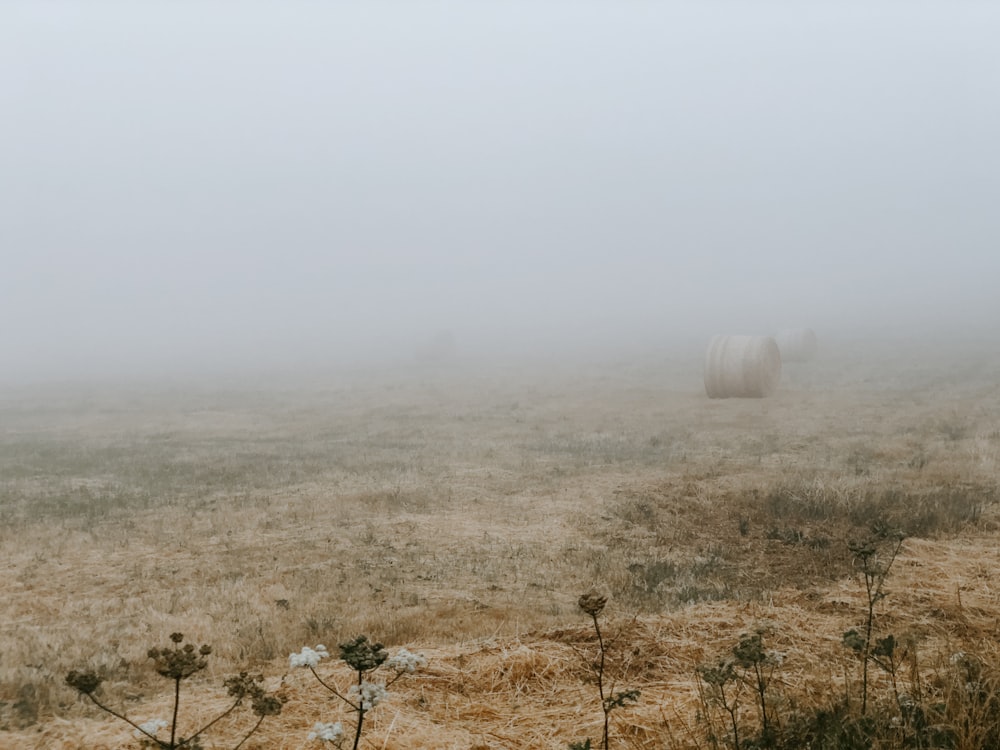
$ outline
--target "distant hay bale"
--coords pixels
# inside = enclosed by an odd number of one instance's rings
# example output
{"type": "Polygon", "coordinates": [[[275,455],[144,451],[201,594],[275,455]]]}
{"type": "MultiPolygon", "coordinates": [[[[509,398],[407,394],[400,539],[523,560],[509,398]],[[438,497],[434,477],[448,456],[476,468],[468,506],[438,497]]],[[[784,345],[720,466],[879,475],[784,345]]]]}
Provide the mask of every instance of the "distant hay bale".
{"type": "Polygon", "coordinates": [[[775,339],[771,337],[738,335],[717,335],[711,341],[706,352],[704,379],[706,392],[709,398],[721,398],[740,397],[759,398],[769,396],[779,383],[781,372],[781,356],[775,339]]]}
{"type": "Polygon", "coordinates": [[[806,362],[811,360],[815,357],[817,349],[817,340],[814,331],[808,328],[788,329],[780,331],[775,337],[783,362],[806,362]]]}

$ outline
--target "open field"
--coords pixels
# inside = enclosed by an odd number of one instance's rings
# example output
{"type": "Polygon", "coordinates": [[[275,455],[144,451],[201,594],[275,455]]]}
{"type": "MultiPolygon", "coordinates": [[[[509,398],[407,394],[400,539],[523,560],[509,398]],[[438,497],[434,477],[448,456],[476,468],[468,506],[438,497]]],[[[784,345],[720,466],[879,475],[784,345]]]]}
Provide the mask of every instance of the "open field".
{"type": "MultiPolygon", "coordinates": [[[[840,635],[864,621],[865,597],[847,541],[896,527],[908,535],[888,581],[877,625],[908,642],[914,669],[939,675],[955,652],[975,653],[995,667],[1000,615],[1000,516],[996,507],[1000,441],[1000,349],[995,346],[831,347],[812,363],[786,366],[776,395],[762,400],[707,400],[698,357],[641,357],[586,363],[487,366],[470,362],[298,378],[112,385],[7,386],[0,394],[0,748],[128,748],[132,731],[84,702],[62,681],[69,669],[91,667],[104,675],[103,697],[141,721],[168,713],[170,686],[153,672],[145,652],[176,631],[215,648],[208,668],[192,683],[191,722],[225,703],[222,679],[242,669],[258,670],[289,699],[281,715],[267,720],[244,748],[303,748],[313,722],[349,718],[306,673],[288,671],[288,654],[306,645],[334,645],[360,633],[428,655],[428,668],[394,686],[390,701],[372,712],[368,748],[561,748],[599,732],[601,712],[584,658],[595,647],[592,627],[575,602],[590,588],[608,595],[608,632],[622,632],[613,655],[620,687],[641,689],[639,702],[614,713],[614,744],[642,749],[710,747],[696,665],[726,651],[749,629],[765,627],[767,643],[784,654],[773,695],[785,717],[857,690],[858,667],[840,635]]],[[[226,724],[207,739],[232,748],[238,729],[226,724]]],[[[752,699],[746,698],[744,721],[754,722],[752,699]]]]}

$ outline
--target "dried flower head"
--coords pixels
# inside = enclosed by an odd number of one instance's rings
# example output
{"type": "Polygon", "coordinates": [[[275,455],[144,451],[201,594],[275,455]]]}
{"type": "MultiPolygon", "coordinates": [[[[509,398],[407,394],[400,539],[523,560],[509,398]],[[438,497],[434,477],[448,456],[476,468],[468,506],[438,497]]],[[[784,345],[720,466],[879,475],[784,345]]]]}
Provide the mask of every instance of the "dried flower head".
{"type": "Polygon", "coordinates": [[[72,669],[67,675],[65,679],[66,683],[83,694],[89,695],[96,691],[102,681],[100,677],[92,670],[88,670],[81,672],[72,669]]]}
{"type": "Polygon", "coordinates": [[[259,674],[252,675],[243,670],[239,675],[226,678],[223,683],[226,688],[229,695],[239,700],[249,696],[253,696],[263,691],[260,684],[263,680],[263,676],[259,674]]]}
{"type": "Polygon", "coordinates": [[[343,735],[343,727],[341,722],[327,723],[317,722],[307,737],[308,740],[316,740],[335,743],[339,742],[343,735]]]}
{"type": "Polygon", "coordinates": [[[714,686],[720,687],[734,681],[738,678],[735,667],[734,661],[730,658],[723,657],[713,662],[701,664],[695,668],[700,677],[707,683],[714,686]]]}
{"type": "Polygon", "coordinates": [[[387,695],[387,691],[384,685],[364,681],[359,685],[353,685],[349,690],[348,695],[357,701],[363,711],[368,711],[372,709],[385,699],[387,695]]]}
{"type": "Polygon", "coordinates": [[[277,715],[281,712],[284,702],[280,696],[261,692],[261,694],[255,696],[252,702],[252,709],[255,714],[261,717],[277,715]]]}
{"type": "Polygon", "coordinates": [[[320,644],[313,649],[309,647],[303,647],[300,653],[293,653],[289,655],[289,660],[291,668],[298,667],[308,667],[313,668],[318,665],[321,659],[329,657],[329,653],[324,645],[320,644]]]}
{"type": "Polygon", "coordinates": [[[205,657],[211,653],[211,647],[203,644],[197,651],[193,644],[180,645],[183,640],[183,635],[179,633],[172,633],[170,639],[176,646],[172,648],[166,647],[161,649],[151,648],[147,653],[148,657],[154,660],[154,668],[162,676],[177,680],[184,679],[205,668],[207,664],[205,657]]]}
{"type": "Polygon", "coordinates": [[[607,597],[599,595],[595,592],[590,592],[579,596],[578,605],[582,611],[593,617],[598,616],[603,610],[607,602],[607,597]]]}
{"type": "Polygon", "coordinates": [[[224,684],[229,695],[237,699],[237,704],[247,697],[251,698],[251,705],[253,712],[259,716],[275,715],[279,714],[285,701],[279,696],[268,694],[263,687],[263,674],[251,674],[244,671],[238,675],[225,679],[224,684]]]}
{"type": "Polygon", "coordinates": [[[413,673],[420,667],[426,666],[428,660],[422,655],[413,653],[404,648],[400,648],[399,651],[385,662],[385,666],[400,673],[413,673]]]}
{"type": "Polygon", "coordinates": [[[352,640],[339,644],[341,659],[358,672],[366,672],[376,669],[388,659],[389,655],[382,643],[370,643],[365,635],[360,635],[352,640]]]}

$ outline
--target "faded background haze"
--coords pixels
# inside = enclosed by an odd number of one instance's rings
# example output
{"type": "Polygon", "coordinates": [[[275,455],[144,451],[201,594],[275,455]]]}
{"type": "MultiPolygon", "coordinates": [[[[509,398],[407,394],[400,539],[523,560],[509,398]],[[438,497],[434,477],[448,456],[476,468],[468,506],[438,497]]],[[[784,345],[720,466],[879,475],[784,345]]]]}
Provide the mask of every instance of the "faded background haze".
{"type": "Polygon", "coordinates": [[[0,7],[0,321],[0,381],[290,369],[406,359],[420,342],[448,330],[468,357],[570,352],[699,350],[713,333],[771,333],[779,327],[808,325],[825,334],[914,340],[960,336],[996,343],[1000,265],[1000,96],[1000,6],[983,2],[709,3],[595,2],[490,3],[14,2],[0,7]]]}

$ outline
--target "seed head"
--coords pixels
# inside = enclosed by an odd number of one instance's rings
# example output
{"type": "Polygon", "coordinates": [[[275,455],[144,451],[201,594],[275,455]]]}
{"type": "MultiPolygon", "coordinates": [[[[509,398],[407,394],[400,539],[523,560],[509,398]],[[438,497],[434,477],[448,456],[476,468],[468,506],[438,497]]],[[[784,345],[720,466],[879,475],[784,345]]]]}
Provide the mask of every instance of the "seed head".
{"type": "Polygon", "coordinates": [[[341,722],[329,723],[317,722],[307,737],[308,740],[318,740],[324,742],[330,742],[337,746],[343,734],[343,727],[341,722]]]}
{"type": "Polygon", "coordinates": [[[173,633],[169,639],[176,645],[172,648],[166,647],[161,649],[153,648],[149,649],[147,653],[148,657],[154,660],[154,668],[162,676],[176,680],[184,679],[205,668],[207,664],[205,657],[211,653],[211,646],[203,645],[198,649],[191,643],[180,646],[184,636],[179,633],[173,633]]]}
{"type": "Polygon", "coordinates": [[[607,602],[607,597],[599,595],[595,592],[590,592],[579,596],[578,605],[583,611],[594,618],[603,611],[607,602]]]}
{"type": "Polygon", "coordinates": [[[400,673],[404,672],[411,673],[415,672],[420,667],[426,666],[427,660],[423,655],[410,653],[406,648],[401,648],[396,654],[388,659],[385,663],[387,667],[400,673]]]}
{"type": "Polygon", "coordinates": [[[261,694],[254,697],[252,704],[252,709],[255,714],[262,717],[267,716],[271,716],[280,714],[284,702],[281,697],[271,694],[261,694]]]}
{"type": "Polygon", "coordinates": [[[308,667],[312,668],[319,664],[320,660],[329,656],[329,654],[325,646],[321,644],[314,649],[305,646],[300,653],[292,653],[289,657],[289,662],[291,667],[308,667]]]}
{"type": "Polygon", "coordinates": [[[366,672],[377,668],[390,657],[382,643],[371,643],[366,636],[360,635],[352,640],[338,644],[341,659],[358,672],[366,672]]]}
{"type": "Polygon", "coordinates": [[[96,691],[102,681],[100,677],[92,670],[88,670],[81,672],[72,669],[67,675],[65,679],[66,683],[83,694],[89,695],[96,691]]]}
{"type": "Polygon", "coordinates": [[[368,711],[372,709],[385,699],[388,693],[384,685],[364,681],[359,685],[352,685],[349,690],[348,694],[364,711],[368,711]]]}
{"type": "Polygon", "coordinates": [[[244,670],[237,676],[230,677],[224,680],[224,685],[227,689],[229,695],[240,700],[249,695],[254,697],[264,691],[259,685],[263,680],[263,676],[259,674],[252,675],[244,670]]]}

